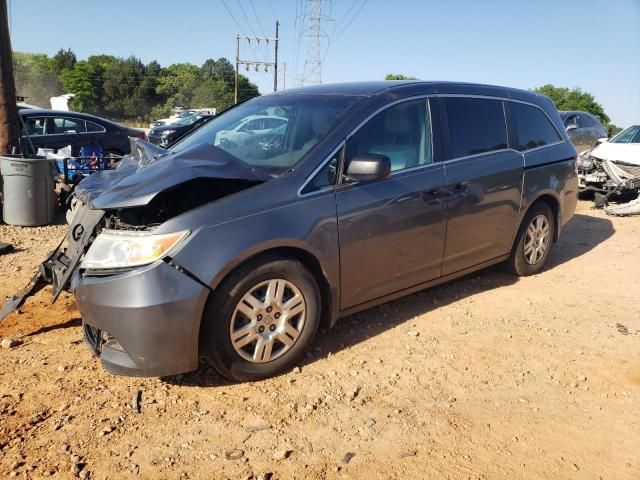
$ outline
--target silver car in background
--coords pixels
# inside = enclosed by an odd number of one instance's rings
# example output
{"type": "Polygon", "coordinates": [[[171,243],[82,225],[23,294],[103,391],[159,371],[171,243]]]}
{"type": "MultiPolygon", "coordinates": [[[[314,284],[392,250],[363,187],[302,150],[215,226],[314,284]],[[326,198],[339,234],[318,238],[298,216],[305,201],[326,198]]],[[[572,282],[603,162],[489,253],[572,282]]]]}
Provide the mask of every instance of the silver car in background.
{"type": "Polygon", "coordinates": [[[608,137],[608,132],[606,127],[593,115],[589,113],[581,111],[559,111],[569,138],[574,145],[579,154],[594,147],[598,144],[598,140],[603,139],[608,137]]]}

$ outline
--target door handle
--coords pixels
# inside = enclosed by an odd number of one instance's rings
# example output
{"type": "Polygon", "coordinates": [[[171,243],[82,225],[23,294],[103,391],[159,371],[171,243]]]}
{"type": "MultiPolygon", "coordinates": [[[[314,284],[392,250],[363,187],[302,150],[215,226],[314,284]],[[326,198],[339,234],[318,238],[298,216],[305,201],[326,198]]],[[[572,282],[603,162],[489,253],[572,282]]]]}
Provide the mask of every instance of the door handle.
{"type": "Polygon", "coordinates": [[[468,194],[469,190],[468,184],[464,183],[459,183],[447,189],[447,201],[458,200],[464,198],[468,194]]]}
{"type": "Polygon", "coordinates": [[[446,189],[442,188],[438,188],[422,192],[422,198],[429,204],[436,204],[440,203],[447,197],[448,193],[446,189]]]}
{"type": "Polygon", "coordinates": [[[469,188],[468,184],[464,183],[458,183],[453,187],[448,190],[448,194],[450,195],[465,194],[468,192],[469,188]]]}

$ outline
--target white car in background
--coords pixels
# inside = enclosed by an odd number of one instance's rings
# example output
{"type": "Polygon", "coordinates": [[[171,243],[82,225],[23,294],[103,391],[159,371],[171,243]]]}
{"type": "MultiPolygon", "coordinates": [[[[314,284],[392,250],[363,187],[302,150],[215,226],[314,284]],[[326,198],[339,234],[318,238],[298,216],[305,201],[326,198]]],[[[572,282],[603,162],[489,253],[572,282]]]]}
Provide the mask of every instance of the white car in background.
{"type": "Polygon", "coordinates": [[[214,144],[233,148],[245,144],[247,140],[266,135],[287,124],[288,118],[269,115],[252,115],[245,118],[232,129],[219,131],[216,137],[214,144]]]}
{"type": "Polygon", "coordinates": [[[161,119],[155,121],[150,123],[150,128],[154,128],[160,126],[172,124],[177,121],[195,114],[208,115],[216,115],[216,108],[199,108],[197,109],[192,109],[180,110],[175,113],[169,117],[161,119]]]}
{"type": "Polygon", "coordinates": [[[609,192],[614,189],[621,190],[636,190],[640,184],[640,125],[634,125],[619,133],[611,139],[599,139],[599,145],[591,150],[580,155],[578,159],[579,187],[581,191],[609,192]]]}
{"type": "Polygon", "coordinates": [[[622,131],[609,140],[604,139],[599,145],[592,150],[590,155],[595,158],[602,160],[606,159],[616,163],[631,165],[640,167],[640,125],[634,125],[622,131]]]}

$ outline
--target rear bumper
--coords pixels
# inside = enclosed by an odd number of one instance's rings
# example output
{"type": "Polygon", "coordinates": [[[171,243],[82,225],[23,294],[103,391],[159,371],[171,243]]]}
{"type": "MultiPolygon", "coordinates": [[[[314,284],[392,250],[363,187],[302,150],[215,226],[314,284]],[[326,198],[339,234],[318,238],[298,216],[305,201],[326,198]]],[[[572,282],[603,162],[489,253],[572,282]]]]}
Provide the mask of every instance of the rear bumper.
{"type": "Polygon", "coordinates": [[[158,262],[152,265],[121,274],[102,277],[76,277],[73,286],[76,300],[87,330],[95,335],[85,335],[88,345],[100,358],[105,369],[113,374],[133,376],[161,376],[182,373],[196,369],[198,364],[198,337],[201,318],[208,292],[206,288],[164,262],[158,262]],[[100,338],[95,338],[98,329],[100,338]]]}

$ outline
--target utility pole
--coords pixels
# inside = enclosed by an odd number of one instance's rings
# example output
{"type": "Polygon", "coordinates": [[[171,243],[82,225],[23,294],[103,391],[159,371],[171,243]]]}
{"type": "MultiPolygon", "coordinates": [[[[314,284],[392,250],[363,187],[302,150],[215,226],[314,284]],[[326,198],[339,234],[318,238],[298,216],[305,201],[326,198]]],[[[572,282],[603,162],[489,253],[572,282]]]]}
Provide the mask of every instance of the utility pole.
{"type": "Polygon", "coordinates": [[[16,103],[16,94],[11,45],[10,41],[8,17],[6,0],[0,0],[0,154],[4,153],[9,154],[18,149],[19,145],[19,134],[18,115],[16,103]]]}
{"type": "Polygon", "coordinates": [[[239,56],[240,46],[240,35],[238,34],[236,38],[236,58],[235,67],[234,90],[234,104],[238,104],[238,87],[239,65],[240,61],[239,56]]]}
{"type": "Polygon", "coordinates": [[[278,59],[279,27],[279,22],[280,21],[276,20],[275,36],[275,40],[274,67],[274,92],[276,92],[278,88],[278,59]]]}
{"type": "Polygon", "coordinates": [[[286,62],[284,62],[283,65],[283,90],[286,90],[286,62]]]}
{"type": "Polygon", "coordinates": [[[239,99],[238,89],[239,75],[239,69],[240,65],[245,65],[248,71],[251,66],[253,66],[257,72],[260,66],[264,66],[266,73],[270,67],[273,67],[274,73],[274,91],[277,91],[278,79],[277,81],[278,67],[278,54],[279,32],[279,21],[276,21],[275,37],[267,37],[243,36],[237,35],[236,40],[236,57],[234,89],[234,103],[237,104],[239,99]],[[240,57],[240,41],[245,39],[250,45],[253,40],[259,44],[262,40],[268,44],[273,41],[274,45],[274,62],[251,60],[245,60],[240,57]]]}

